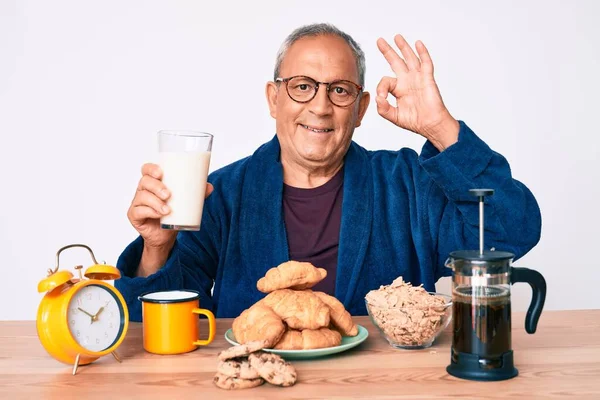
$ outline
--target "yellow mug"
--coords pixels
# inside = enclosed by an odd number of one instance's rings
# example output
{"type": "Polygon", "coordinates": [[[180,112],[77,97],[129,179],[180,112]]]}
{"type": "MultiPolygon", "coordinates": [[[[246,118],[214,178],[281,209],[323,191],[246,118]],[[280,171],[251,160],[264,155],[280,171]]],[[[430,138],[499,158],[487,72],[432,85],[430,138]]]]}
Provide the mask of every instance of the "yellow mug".
{"type": "Polygon", "coordinates": [[[183,290],[165,291],[146,293],[137,298],[142,302],[143,342],[144,349],[150,353],[161,354],[178,354],[192,351],[201,346],[210,344],[214,339],[216,327],[214,314],[209,310],[199,308],[199,292],[187,289],[183,290]],[[204,315],[208,318],[209,326],[208,339],[199,341],[198,314],[204,315]]]}

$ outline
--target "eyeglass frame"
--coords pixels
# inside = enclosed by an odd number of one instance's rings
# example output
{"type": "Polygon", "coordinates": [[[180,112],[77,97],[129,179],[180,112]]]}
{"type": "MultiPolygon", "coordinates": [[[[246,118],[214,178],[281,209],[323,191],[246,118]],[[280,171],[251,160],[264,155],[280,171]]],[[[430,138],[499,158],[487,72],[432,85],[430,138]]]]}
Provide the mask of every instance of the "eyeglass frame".
{"type": "Polygon", "coordinates": [[[291,77],[285,78],[279,77],[275,79],[275,82],[280,83],[285,83],[286,87],[286,91],[289,97],[295,102],[304,104],[309,102],[313,100],[316,96],[319,90],[319,85],[325,85],[326,89],[327,96],[330,102],[336,106],[344,108],[353,105],[364,90],[364,86],[360,85],[348,80],[341,79],[330,82],[320,82],[308,76],[302,75],[297,75],[291,77]],[[346,105],[341,106],[332,101],[329,95],[331,85],[338,82],[347,82],[353,85],[358,89],[358,93],[352,102],[346,105]],[[295,78],[306,78],[311,80],[315,82],[316,84],[315,90],[312,97],[310,99],[303,101],[299,101],[293,98],[289,92],[288,82],[295,78]]]}

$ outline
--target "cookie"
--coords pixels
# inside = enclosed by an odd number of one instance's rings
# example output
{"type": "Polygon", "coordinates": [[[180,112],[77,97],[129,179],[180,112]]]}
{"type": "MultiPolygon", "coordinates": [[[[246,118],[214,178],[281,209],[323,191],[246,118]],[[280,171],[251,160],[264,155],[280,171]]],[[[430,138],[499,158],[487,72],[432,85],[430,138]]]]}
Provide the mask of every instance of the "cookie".
{"type": "Polygon", "coordinates": [[[249,354],[262,349],[265,347],[265,342],[261,340],[255,340],[257,341],[252,341],[242,344],[234,346],[222,351],[218,355],[218,360],[224,361],[235,358],[242,357],[249,355],[249,354]]]}
{"type": "Polygon", "coordinates": [[[230,359],[226,361],[220,361],[217,367],[217,372],[234,378],[238,378],[250,380],[261,378],[257,371],[250,366],[249,361],[245,358],[238,358],[234,359],[230,359]]]}
{"type": "Polygon", "coordinates": [[[264,383],[264,379],[261,378],[248,380],[248,379],[235,378],[225,375],[221,373],[217,373],[213,379],[213,383],[218,387],[222,389],[229,390],[233,390],[253,388],[261,385],[264,383]]]}
{"type": "Polygon", "coordinates": [[[271,384],[281,386],[290,386],[294,385],[297,379],[297,373],[294,367],[279,356],[275,354],[258,351],[260,352],[251,353],[248,357],[251,367],[256,370],[262,378],[271,384]]]}

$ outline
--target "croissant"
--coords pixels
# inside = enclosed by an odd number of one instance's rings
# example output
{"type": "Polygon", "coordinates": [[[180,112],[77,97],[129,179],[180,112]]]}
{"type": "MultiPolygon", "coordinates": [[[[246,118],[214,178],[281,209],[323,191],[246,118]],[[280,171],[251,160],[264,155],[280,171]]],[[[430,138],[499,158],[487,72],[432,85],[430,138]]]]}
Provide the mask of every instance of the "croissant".
{"type": "Polygon", "coordinates": [[[284,333],[286,328],[281,318],[268,307],[256,303],[251,307],[243,311],[238,317],[234,319],[232,327],[233,333],[238,343],[243,344],[255,340],[265,340],[265,348],[270,348],[278,342],[284,333]]]}
{"type": "Polygon", "coordinates": [[[296,291],[288,289],[281,289],[270,293],[258,303],[264,306],[270,307],[273,311],[278,316],[292,329],[316,329],[329,326],[330,320],[330,308],[311,291],[296,291]]]}
{"type": "Polygon", "coordinates": [[[275,345],[274,349],[289,350],[317,349],[320,348],[332,347],[340,345],[342,338],[340,332],[326,328],[321,328],[316,330],[306,329],[301,331],[290,329],[286,330],[279,342],[275,345]]]}
{"type": "Polygon", "coordinates": [[[288,261],[268,270],[263,278],[260,279],[257,283],[258,290],[264,293],[269,293],[279,289],[284,289],[288,288],[297,290],[301,290],[311,288],[326,277],[327,271],[322,268],[318,268],[307,262],[288,261]]]}
{"type": "Polygon", "coordinates": [[[344,336],[356,336],[358,333],[358,329],[350,314],[339,300],[323,292],[312,292],[319,297],[330,309],[330,318],[333,326],[344,336]]]}

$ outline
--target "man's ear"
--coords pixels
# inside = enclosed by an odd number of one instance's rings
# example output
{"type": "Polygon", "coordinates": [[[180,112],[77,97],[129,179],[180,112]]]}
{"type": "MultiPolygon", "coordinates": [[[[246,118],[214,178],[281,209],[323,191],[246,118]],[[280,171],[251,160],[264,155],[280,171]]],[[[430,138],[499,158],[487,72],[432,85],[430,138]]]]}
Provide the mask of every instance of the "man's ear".
{"type": "Polygon", "coordinates": [[[277,112],[276,111],[277,107],[278,93],[278,87],[275,82],[269,81],[266,86],[266,96],[269,108],[270,114],[272,118],[276,119],[277,112]]]}
{"type": "Polygon", "coordinates": [[[355,127],[359,127],[368,107],[370,100],[370,96],[369,92],[363,92],[360,97],[359,101],[358,110],[358,117],[356,121],[355,127]]]}

